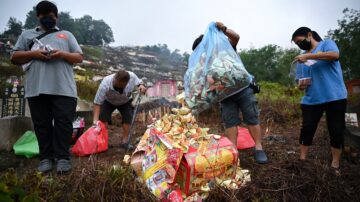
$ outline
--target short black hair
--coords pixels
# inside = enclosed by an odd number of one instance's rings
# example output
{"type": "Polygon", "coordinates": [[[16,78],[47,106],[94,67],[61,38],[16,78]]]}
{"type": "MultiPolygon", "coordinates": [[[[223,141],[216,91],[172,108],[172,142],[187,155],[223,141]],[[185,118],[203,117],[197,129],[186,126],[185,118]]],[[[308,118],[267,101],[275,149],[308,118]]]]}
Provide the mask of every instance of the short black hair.
{"type": "Polygon", "coordinates": [[[58,16],[58,11],[57,6],[53,3],[49,1],[42,1],[38,3],[36,7],[36,13],[38,17],[40,14],[45,15],[47,15],[52,12],[53,13],[54,13],[57,18],[58,16]]]}
{"type": "Polygon", "coordinates": [[[198,45],[199,45],[203,38],[203,34],[201,35],[197,38],[195,40],[193,44],[192,49],[194,51],[198,45]]]}
{"type": "Polygon", "coordinates": [[[130,76],[128,72],[124,70],[119,70],[115,75],[115,80],[119,82],[121,81],[122,82],[126,82],[126,83],[130,80],[130,76]]]}

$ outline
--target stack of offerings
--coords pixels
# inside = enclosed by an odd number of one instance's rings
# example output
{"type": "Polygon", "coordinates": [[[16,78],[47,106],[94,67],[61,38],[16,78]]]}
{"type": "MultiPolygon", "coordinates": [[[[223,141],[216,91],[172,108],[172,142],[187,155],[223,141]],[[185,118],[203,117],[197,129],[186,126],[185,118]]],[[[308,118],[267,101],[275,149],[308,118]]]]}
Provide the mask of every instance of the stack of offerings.
{"type": "Polygon", "coordinates": [[[183,107],[179,109],[172,109],[173,114],[167,114],[150,126],[145,133],[131,158],[131,164],[138,176],[141,176],[146,185],[157,198],[163,200],[169,200],[182,199],[197,193],[204,193],[203,196],[206,197],[205,191],[210,191],[209,183],[213,182],[231,188],[236,188],[241,184],[240,175],[244,175],[237,168],[237,150],[231,142],[226,138],[208,133],[209,128],[200,128],[197,124],[189,108],[183,107]]]}
{"type": "Polygon", "coordinates": [[[231,45],[228,38],[224,34],[216,28],[215,23],[211,23],[208,28],[203,38],[200,43],[191,55],[189,59],[188,69],[184,77],[184,84],[186,96],[186,104],[192,109],[193,113],[198,113],[208,108],[217,101],[220,101],[249,86],[252,77],[246,70],[240,58],[231,45]]]}

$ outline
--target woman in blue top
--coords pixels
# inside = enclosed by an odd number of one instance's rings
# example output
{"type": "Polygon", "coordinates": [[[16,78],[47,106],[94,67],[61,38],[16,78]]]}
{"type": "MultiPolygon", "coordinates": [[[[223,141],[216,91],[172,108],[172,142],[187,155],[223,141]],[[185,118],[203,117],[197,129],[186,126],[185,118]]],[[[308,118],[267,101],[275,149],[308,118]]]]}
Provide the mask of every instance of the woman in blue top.
{"type": "Polygon", "coordinates": [[[299,62],[299,68],[308,69],[310,70],[311,83],[303,82],[299,83],[299,89],[305,90],[305,94],[301,101],[302,117],[303,118],[300,139],[300,159],[305,161],[308,149],[312,142],[313,138],[317,128],[318,123],[324,112],[326,113],[326,117],[330,140],[332,156],[332,160],[331,167],[339,174],[339,162],[344,140],[343,132],[345,128],[345,113],[347,102],[347,92],[345,86],[339,61],[339,51],[337,46],[333,40],[322,40],[320,36],[315,32],[306,27],[301,27],[292,34],[292,40],[300,49],[304,50],[304,53],[295,57],[295,60],[299,62]]]}

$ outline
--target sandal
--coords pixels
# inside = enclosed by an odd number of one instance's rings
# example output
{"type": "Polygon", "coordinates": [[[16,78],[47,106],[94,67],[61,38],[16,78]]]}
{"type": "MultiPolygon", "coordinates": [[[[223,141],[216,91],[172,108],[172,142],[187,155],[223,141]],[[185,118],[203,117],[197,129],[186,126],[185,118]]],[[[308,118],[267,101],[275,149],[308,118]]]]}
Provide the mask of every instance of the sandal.
{"type": "Polygon", "coordinates": [[[334,173],[338,178],[341,174],[340,167],[336,168],[331,166],[331,170],[333,174],[334,173]]]}

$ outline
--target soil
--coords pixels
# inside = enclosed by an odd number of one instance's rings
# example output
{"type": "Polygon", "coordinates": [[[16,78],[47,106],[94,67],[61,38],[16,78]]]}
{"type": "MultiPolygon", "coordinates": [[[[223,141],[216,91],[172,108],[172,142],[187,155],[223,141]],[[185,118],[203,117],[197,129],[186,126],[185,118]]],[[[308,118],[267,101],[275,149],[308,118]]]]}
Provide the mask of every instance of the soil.
{"type": "MultiPolygon", "coordinates": [[[[353,158],[354,152],[345,152],[341,161],[341,175],[337,176],[330,167],[331,157],[328,135],[324,119],[320,122],[314,141],[314,145],[310,147],[308,159],[304,161],[299,161],[298,145],[298,139],[300,128],[300,123],[270,123],[266,120],[262,120],[263,124],[263,145],[269,159],[269,164],[261,165],[255,163],[251,149],[240,151],[241,168],[250,169],[252,181],[238,190],[233,191],[217,188],[211,192],[207,201],[360,201],[360,166],[358,158],[353,158]]],[[[109,125],[109,147],[108,151],[89,157],[72,157],[73,170],[71,174],[59,176],[60,180],[70,182],[73,177],[79,176],[92,178],[92,172],[85,172],[94,168],[94,157],[99,165],[111,166],[122,161],[126,151],[119,147],[122,133],[120,116],[114,116],[113,125],[109,125]]],[[[13,169],[20,175],[33,174],[38,162],[37,158],[29,159],[17,156],[12,153],[2,152],[0,156],[0,176],[9,169],[13,169]]],[[[126,187],[118,198],[108,198],[112,194],[111,190],[120,190],[124,185],[115,186],[108,191],[98,196],[107,200],[124,201],[148,201],[154,199],[144,186],[136,184],[134,188],[126,187]]],[[[199,115],[198,121],[202,127],[210,127],[212,132],[220,134],[224,131],[217,112],[210,112],[206,115],[199,115]]],[[[135,123],[135,129],[132,142],[142,135],[146,128],[142,123],[135,123]]],[[[131,177],[128,182],[134,182],[136,177],[131,177]]],[[[65,193],[69,188],[63,188],[60,192],[65,193]]],[[[41,196],[46,200],[48,195],[41,196]]],[[[54,172],[49,175],[57,176],[54,172]]],[[[79,197],[76,201],[83,201],[79,197]]],[[[103,182],[93,181],[101,184],[103,182]]]]}

